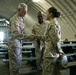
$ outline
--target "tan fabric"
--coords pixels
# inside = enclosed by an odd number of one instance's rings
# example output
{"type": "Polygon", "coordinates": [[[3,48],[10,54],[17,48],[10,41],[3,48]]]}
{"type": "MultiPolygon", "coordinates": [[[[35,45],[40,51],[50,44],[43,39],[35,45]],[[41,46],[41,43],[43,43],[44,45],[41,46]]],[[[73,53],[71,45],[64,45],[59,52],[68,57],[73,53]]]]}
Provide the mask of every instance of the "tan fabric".
{"type": "Polygon", "coordinates": [[[43,62],[43,74],[41,75],[62,75],[61,71],[60,73],[60,68],[59,63],[55,63],[54,60],[54,58],[50,57],[44,57],[43,62]]]}
{"type": "Polygon", "coordinates": [[[20,66],[21,65],[22,55],[22,50],[21,52],[22,48],[22,40],[25,39],[26,39],[26,35],[22,34],[24,33],[24,25],[25,27],[24,23],[23,18],[18,16],[17,14],[11,18],[10,22],[10,26],[9,31],[10,31],[9,35],[8,46],[9,60],[9,69],[10,75],[18,75],[20,66]]]}
{"type": "Polygon", "coordinates": [[[58,64],[58,66],[55,64],[54,57],[55,54],[59,53],[58,46],[57,48],[57,44],[60,40],[59,35],[59,29],[56,27],[58,27],[55,22],[54,20],[51,20],[47,27],[46,32],[47,33],[43,36],[38,35],[37,38],[43,40],[45,40],[46,44],[45,42],[45,48],[43,62],[43,75],[61,75],[60,70],[60,68],[56,68],[60,66],[58,64]]]}
{"type": "Polygon", "coordinates": [[[54,20],[50,21],[50,22],[47,27],[46,32],[47,33],[43,36],[37,36],[38,39],[45,40],[46,41],[45,48],[44,57],[52,57],[51,53],[52,54],[54,54],[58,53],[57,44],[57,43],[60,39],[58,37],[58,32],[56,30],[56,25],[54,20]],[[53,49],[54,49],[54,50],[53,51],[53,49]]]}

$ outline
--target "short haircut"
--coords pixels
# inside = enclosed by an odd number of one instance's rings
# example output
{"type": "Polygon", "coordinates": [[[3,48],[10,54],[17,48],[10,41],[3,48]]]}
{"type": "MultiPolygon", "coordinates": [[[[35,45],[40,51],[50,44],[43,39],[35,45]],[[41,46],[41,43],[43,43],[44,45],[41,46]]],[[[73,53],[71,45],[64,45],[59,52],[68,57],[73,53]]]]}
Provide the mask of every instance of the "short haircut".
{"type": "Polygon", "coordinates": [[[25,3],[21,3],[18,5],[18,9],[21,8],[22,8],[26,7],[27,9],[27,5],[25,3]]]}

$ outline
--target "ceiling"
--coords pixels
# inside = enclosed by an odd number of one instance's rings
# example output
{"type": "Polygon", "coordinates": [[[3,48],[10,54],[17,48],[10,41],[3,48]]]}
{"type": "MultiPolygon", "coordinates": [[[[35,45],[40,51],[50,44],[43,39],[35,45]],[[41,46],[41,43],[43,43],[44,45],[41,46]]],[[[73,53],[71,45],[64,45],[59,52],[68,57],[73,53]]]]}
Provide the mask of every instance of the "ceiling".
{"type": "Polygon", "coordinates": [[[45,13],[48,8],[52,6],[53,6],[58,9],[58,11],[62,12],[61,13],[61,16],[58,20],[58,21],[61,26],[62,40],[66,39],[67,37],[68,39],[68,40],[72,41],[76,41],[76,36],[75,38],[76,32],[76,0],[41,0],[37,3],[31,1],[33,0],[0,0],[0,18],[6,18],[8,21],[17,11],[17,7],[19,3],[24,2],[28,5],[28,13],[25,17],[25,21],[26,27],[25,29],[28,34],[32,33],[31,32],[32,27],[37,20],[37,12],[40,11],[44,12],[45,13]]]}

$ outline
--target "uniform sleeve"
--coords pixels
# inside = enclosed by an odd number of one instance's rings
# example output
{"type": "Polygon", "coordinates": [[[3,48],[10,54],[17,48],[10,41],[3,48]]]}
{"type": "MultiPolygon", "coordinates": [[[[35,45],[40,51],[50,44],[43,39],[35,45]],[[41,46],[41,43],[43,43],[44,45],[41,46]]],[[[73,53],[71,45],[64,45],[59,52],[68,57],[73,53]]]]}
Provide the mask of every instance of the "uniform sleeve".
{"type": "MultiPolygon", "coordinates": [[[[50,32],[48,32],[47,35],[49,33],[50,35],[51,41],[54,47],[57,48],[58,52],[63,52],[61,47],[60,38],[59,36],[58,38],[59,33],[55,31],[55,29],[54,25],[51,25],[50,32]]],[[[49,29],[48,28],[48,30],[49,30],[49,29]]]]}
{"type": "Polygon", "coordinates": [[[36,38],[43,41],[45,40],[46,36],[42,35],[35,35],[36,38]]]}
{"type": "Polygon", "coordinates": [[[28,38],[28,35],[20,33],[18,32],[20,32],[19,27],[19,22],[18,24],[17,20],[15,20],[11,19],[10,22],[10,32],[12,37],[16,39],[21,39],[19,40],[28,38]]]}
{"type": "Polygon", "coordinates": [[[55,25],[53,24],[48,24],[45,34],[46,35],[36,35],[37,38],[43,40],[50,40],[53,44],[57,46],[57,41],[58,43],[59,39],[57,35],[57,32],[55,30],[55,25]]]}
{"type": "Polygon", "coordinates": [[[57,43],[59,40],[57,33],[55,30],[55,24],[51,23],[48,25],[48,26],[46,34],[46,41],[47,39],[50,40],[54,47],[57,47],[57,43]]]}

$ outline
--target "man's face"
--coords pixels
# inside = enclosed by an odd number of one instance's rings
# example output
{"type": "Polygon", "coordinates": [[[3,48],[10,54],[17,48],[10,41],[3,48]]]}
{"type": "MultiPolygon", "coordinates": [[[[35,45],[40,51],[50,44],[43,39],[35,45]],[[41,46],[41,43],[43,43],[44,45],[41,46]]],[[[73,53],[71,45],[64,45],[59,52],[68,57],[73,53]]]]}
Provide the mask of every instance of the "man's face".
{"type": "Polygon", "coordinates": [[[38,20],[42,21],[43,20],[43,16],[41,14],[39,17],[38,15],[38,20]]]}
{"type": "Polygon", "coordinates": [[[38,16],[38,22],[41,23],[43,22],[43,14],[38,14],[37,18],[38,16]]]}
{"type": "Polygon", "coordinates": [[[27,14],[27,8],[25,7],[20,9],[19,10],[19,14],[22,18],[23,17],[27,14]]]}

